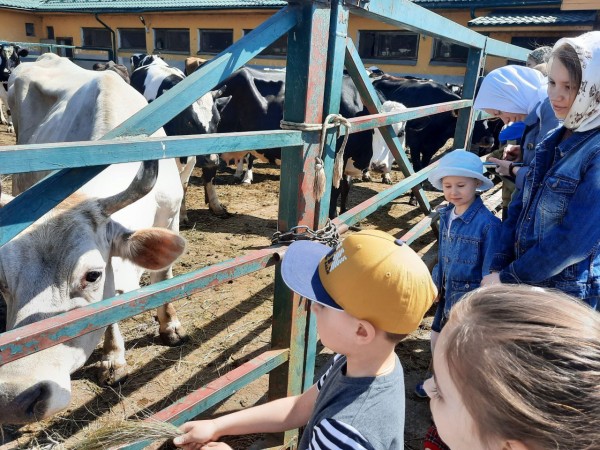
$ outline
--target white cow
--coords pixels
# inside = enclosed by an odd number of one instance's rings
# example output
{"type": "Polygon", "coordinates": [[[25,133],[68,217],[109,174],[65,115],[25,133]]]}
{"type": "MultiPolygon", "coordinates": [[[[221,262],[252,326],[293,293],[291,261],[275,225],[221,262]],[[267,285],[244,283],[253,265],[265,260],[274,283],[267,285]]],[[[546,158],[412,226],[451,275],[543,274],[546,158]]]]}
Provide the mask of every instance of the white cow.
{"type": "MultiPolygon", "coordinates": [[[[143,268],[151,270],[151,282],[172,277],[171,264],[184,251],[185,241],[178,235],[179,209],[183,193],[175,160],[112,165],[85,185],[75,194],[0,249],[0,288],[7,305],[7,329],[18,327],[136,288],[143,268]]],[[[47,53],[33,63],[24,63],[15,70],[9,81],[9,100],[17,130],[19,144],[89,140],[97,139],[146,105],[145,99],[112,71],[98,72],[83,70],[66,59],[47,53]]],[[[115,381],[126,374],[123,340],[116,324],[109,327],[3,365],[0,369],[0,423],[23,423],[46,418],[68,406],[70,399],[70,373],[82,366],[105,333],[104,352],[100,377],[102,381],[115,381]]],[[[161,337],[169,344],[177,344],[184,333],[172,306],[166,305],[158,310],[161,337]]],[[[17,186],[25,187],[38,176],[14,176],[17,186]]],[[[155,135],[164,135],[162,129],[155,135]]]]}
{"type": "MultiPolygon", "coordinates": [[[[392,165],[395,159],[380,132],[379,129],[375,129],[374,132],[372,148],[373,148],[373,155],[370,163],[369,170],[382,174],[382,183],[388,184],[392,184],[390,173],[392,165]]],[[[383,103],[381,112],[385,113],[392,112],[400,112],[407,109],[402,103],[391,101],[387,101],[383,103]]],[[[398,137],[403,149],[405,146],[405,131],[406,121],[392,124],[395,133],[398,137]]],[[[363,181],[371,181],[371,177],[368,171],[363,173],[363,181]]]]}

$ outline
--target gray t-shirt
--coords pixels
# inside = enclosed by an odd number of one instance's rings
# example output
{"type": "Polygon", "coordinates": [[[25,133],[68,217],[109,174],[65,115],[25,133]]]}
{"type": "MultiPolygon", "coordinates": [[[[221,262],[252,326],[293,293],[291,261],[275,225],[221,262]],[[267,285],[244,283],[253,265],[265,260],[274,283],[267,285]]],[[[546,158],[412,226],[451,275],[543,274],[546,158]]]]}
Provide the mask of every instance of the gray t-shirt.
{"type": "Polygon", "coordinates": [[[403,450],[404,444],[405,396],[404,389],[403,370],[397,355],[394,370],[388,374],[375,377],[353,378],[345,376],[346,366],[346,356],[335,355],[332,365],[317,383],[318,394],[313,413],[302,435],[298,450],[346,449],[403,450]]]}

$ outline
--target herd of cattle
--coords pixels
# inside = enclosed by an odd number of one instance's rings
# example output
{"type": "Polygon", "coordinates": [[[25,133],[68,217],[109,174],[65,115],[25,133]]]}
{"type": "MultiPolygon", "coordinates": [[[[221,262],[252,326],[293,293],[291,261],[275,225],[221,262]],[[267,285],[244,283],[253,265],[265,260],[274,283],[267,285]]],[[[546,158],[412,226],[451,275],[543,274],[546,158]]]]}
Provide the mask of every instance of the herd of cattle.
{"type": "MultiPolygon", "coordinates": [[[[7,306],[5,329],[12,329],[137,288],[143,269],[151,270],[151,282],[172,278],[171,266],[186,245],[178,235],[185,187],[194,164],[202,167],[207,202],[214,214],[225,215],[225,209],[218,201],[213,182],[219,163],[218,154],[193,159],[113,165],[86,184],[75,194],[0,249],[0,293],[7,306]]],[[[185,74],[154,55],[137,56],[132,61],[132,74],[114,65],[87,70],[53,54],[44,54],[32,63],[17,64],[23,49],[4,45],[2,49],[1,81],[8,84],[8,102],[12,115],[18,144],[96,140],[184,79],[185,74]]],[[[127,373],[123,340],[117,324],[0,366],[0,423],[25,423],[46,418],[67,407],[70,401],[70,374],[83,365],[104,334],[105,340],[100,379],[106,382],[115,382],[127,373]]],[[[283,72],[241,68],[215,89],[198,100],[156,132],[155,136],[267,130],[277,129],[282,118],[285,93],[285,76],[283,72]]],[[[429,163],[433,155],[454,132],[457,117],[449,112],[397,125],[395,129],[406,140],[416,170],[429,163]]],[[[389,110],[455,100],[460,98],[444,86],[431,81],[399,78],[383,75],[372,82],[389,110]]],[[[360,173],[369,168],[374,151],[382,156],[380,136],[371,132],[353,133],[344,153],[345,168],[350,172],[360,173]]],[[[164,305],[158,312],[161,339],[168,345],[177,345],[186,334],[172,305],[164,305]]],[[[344,76],[341,112],[346,118],[368,114],[350,77],[344,76]]],[[[46,174],[38,173],[13,175],[13,195],[18,195],[46,174]]],[[[490,147],[492,142],[481,122],[474,132],[476,143],[490,147]]],[[[253,157],[277,161],[281,158],[280,149],[254,153],[253,157]]],[[[11,200],[6,194],[2,194],[0,205],[11,200]]],[[[224,156],[242,161],[243,154],[224,156]]],[[[378,156],[380,165],[385,157],[378,156]]]]}

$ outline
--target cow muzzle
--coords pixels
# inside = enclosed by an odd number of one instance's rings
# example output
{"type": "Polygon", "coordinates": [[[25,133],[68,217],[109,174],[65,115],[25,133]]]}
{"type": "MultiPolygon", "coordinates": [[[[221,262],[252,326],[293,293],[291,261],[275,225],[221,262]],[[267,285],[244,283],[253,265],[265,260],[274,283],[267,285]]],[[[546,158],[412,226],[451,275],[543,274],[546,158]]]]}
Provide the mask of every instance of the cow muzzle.
{"type": "Polygon", "coordinates": [[[21,383],[16,384],[0,382],[0,424],[14,424],[29,423],[42,420],[51,416],[69,405],[71,397],[70,391],[62,387],[58,384],[52,381],[40,381],[24,389],[21,383]]]}

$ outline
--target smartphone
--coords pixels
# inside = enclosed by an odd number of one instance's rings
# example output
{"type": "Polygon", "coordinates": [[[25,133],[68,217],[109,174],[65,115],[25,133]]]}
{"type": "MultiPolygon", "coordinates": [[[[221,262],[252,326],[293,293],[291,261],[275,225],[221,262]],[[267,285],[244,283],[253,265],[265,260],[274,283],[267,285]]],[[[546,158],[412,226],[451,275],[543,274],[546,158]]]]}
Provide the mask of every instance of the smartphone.
{"type": "Polygon", "coordinates": [[[483,162],[483,165],[486,167],[497,167],[499,166],[495,163],[491,162],[484,161],[486,162],[483,162]]]}

